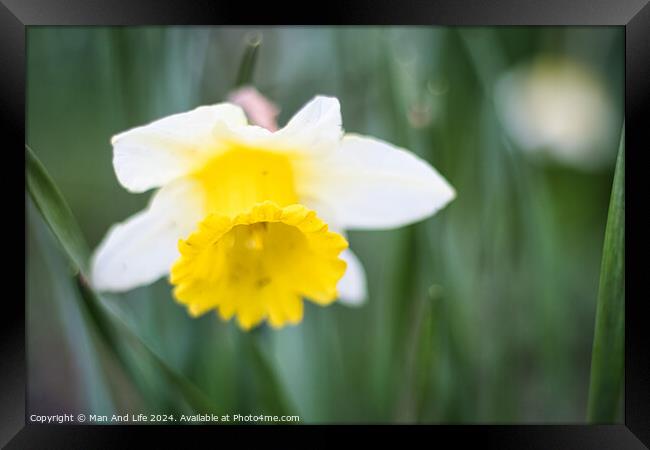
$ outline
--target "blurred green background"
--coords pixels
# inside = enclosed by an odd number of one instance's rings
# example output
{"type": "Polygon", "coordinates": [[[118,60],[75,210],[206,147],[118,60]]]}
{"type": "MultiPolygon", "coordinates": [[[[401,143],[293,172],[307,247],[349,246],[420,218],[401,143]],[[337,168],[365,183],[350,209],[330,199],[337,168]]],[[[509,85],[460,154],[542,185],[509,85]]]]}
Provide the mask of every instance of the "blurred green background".
{"type": "MultiPolygon", "coordinates": [[[[350,232],[350,244],[366,268],[370,300],[361,308],[306,305],[304,322],[278,331],[262,328],[248,335],[212,314],[193,320],[171,297],[167,280],[123,294],[103,296],[103,300],[167,365],[199,389],[223,412],[247,414],[272,413],[279,403],[308,423],[557,423],[585,421],[591,353],[602,246],[617,145],[623,119],[623,28],[582,28],[548,27],[478,28],[378,27],[312,27],[262,28],[200,27],[28,28],[27,141],[62,190],[92,247],[98,244],[110,225],[144,208],[151,193],[131,195],[118,184],[112,168],[110,137],[118,132],[202,104],[224,101],[233,86],[246,41],[254,34],[263,36],[253,84],[281,108],[280,125],[317,93],[340,98],[345,131],[372,135],[405,147],[431,162],[456,189],[458,198],[431,219],[398,230],[350,232]],[[578,62],[599,79],[611,104],[613,132],[599,142],[612,153],[611,161],[589,171],[530,156],[509,135],[497,110],[493,87],[505,73],[542,55],[559,55],[578,62]]],[[[187,410],[157,370],[141,365],[135,374],[116,363],[79,307],[77,291],[59,246],[30,202],[27,233],[28,407],[30,413],[177,413],[187,410]]]]}

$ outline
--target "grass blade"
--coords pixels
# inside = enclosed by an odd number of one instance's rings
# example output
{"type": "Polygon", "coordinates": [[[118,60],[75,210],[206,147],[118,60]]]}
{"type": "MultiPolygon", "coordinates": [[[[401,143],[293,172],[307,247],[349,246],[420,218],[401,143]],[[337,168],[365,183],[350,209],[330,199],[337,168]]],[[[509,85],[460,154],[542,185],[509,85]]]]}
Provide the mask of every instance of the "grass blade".
{"type": "Polygon", "coordinates": [[[162,375],[165,380],[191,409],[199,413],[218,412],[207,398],[195,385],[172,369],[130,330],[128,326],[110,312],[101,302],[99,297],[86,282],[84,276],[89,252],[78,225],[67,203],[42,164],[30,148],[26,146],[27,152],[27,187],[30,195],[44,219],[62,246],[78,272],[76,276],[77,284],[83,303],[79,305],[93,325],[101,340],[126,370],[133,380],[146,390],[136,372],[133,361],[148,365],[152,370],[162,375]]]}
{"type": "MultiPolygon", "coordinates": [[[[206,396],[189,380],[172,369],[142,341],[136,335],[120,318],[111,314],[101,303],[95,292],[91,290],[81,277],[77,277],[77,285],[82,296],[86,310],[96,326],[98,332],[106,344],[115,351],[115,355],[123,366],[130,368],[131,373],[135,372],[133,361],[143,363],[152,368],[171,386],[176,388],[177,392],[181,394],[181,398],[194,412],[205,413],[210,412],[220,414],[225,413],[218,410],[206,396]]],[[[142,390],[146,390],[146,386],[141,386],[142,390]]]]}
{"type": "Polygon", "coordinates": [[[76,272],[85,270],[89,255],[89,251],[79,227],[71,211],[60,192],[47,172],[30,147],[26,145],[26,182],[28,191],[36,206],[55,235],[73,264],[76,272]]]}
{"type": "Polygon", "coordinates": [[[261,330],[258,330],[249,335],[244,336],[252,368],[254,372],[257,390],[261,402],[269,412],[278,415],[286,415],[295,414],[295,409],[291,405],[273,366],[264,353],[259,341],[261,330]]]}
{"type": "Polygon", "coordinates": [[[624,368],[624,313],[625,291],[625,193],[624,189],[625,177],[625,134],[623,129],[616,166],[605,234],[593,345],[588,410],[588,421],[592,423],[614,423],[622,389],[624,368]]]}

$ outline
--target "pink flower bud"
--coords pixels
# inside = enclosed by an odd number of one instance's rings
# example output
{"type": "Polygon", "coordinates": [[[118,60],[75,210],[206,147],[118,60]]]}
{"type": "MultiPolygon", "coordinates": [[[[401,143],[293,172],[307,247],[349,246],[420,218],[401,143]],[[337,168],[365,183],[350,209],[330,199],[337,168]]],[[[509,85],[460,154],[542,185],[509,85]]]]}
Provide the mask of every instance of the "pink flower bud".
{"type": "Polygon", "coordinates": [[[229,94],[228,99],[230,102],[239,106],[243,109],[251,123],[262,127],[275,132],[278,128],[276,118],[279,113],[277,106],[269,100],[253,87],[249,86],[245,86],[234,91],[229,94]]]}

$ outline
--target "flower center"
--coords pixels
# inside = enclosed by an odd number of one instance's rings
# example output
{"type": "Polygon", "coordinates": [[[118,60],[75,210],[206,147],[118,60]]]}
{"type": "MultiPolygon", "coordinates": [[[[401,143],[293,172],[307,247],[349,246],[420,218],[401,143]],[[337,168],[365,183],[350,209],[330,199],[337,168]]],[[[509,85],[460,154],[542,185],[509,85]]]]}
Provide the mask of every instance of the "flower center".
{"type": "Polygon", "coordinates": [[[266,318],[273,327],[280,327],[287,323],[298,323],[303,317],[303,296],[320,305],[330,304],[337,296],[336,286],[347,265],[337,256],[348,244],[342,236],[328,230],[328,226],[312,211],[300,205],[280,206],[272,202],[264,202],[233,218],[220,215],[210,215],[199,225],[199,229],[186,240],[179,243],[181,257],[172,268],[171,281],[175,286],[174,293],[179,302],[185,304],[192,315],[197,316],[216,308],[223,319],[228,320],[236,314],[241,327],[248,330],[266,318]]]}
{"type": "Polygon", "coordinates": [[[206,213],[215,213],[225,215],[239,214],[248,210],[255,204],[265,201],[272,201],[281,207],[295,203],[299,200],[295,189],[294,174],[288,155],[268,151],[236,146],[210,160],[199,170],[192,175],[202,186],[204,194],[204,205],[206,213]]]}

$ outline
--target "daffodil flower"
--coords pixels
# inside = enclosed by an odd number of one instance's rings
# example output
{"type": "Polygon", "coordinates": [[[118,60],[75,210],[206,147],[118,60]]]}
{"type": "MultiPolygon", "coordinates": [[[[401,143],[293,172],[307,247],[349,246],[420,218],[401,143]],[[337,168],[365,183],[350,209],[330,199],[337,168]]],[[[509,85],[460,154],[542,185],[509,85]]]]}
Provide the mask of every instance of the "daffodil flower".
{"type": "Polygon", "coordinates": [[[407,151],[377,139],[343,133],[338,99],[318,96],[308,103],[282,128],[274,132],[248,123],[241,108],[229,103],[201,107],[152,122],[113,137],[114,167],[119,182],[134,194],[159,187],[145,210],[112,227],[92,258],[92,283],[99,291],[122,291],[148,284],[169,273],[175,297],[195,317],[215,308],[225,321],[236,315],[241,328],[248,329],[266,320],[275,328],[302,320],[304,298],[324,306],[339,298],[345,304],[361,304],[367,296],[365,274],[360,262],[348,248],[343,230],[395,228],[429,217],[455,197],[454,189],[426,162],[407,151]]]}

